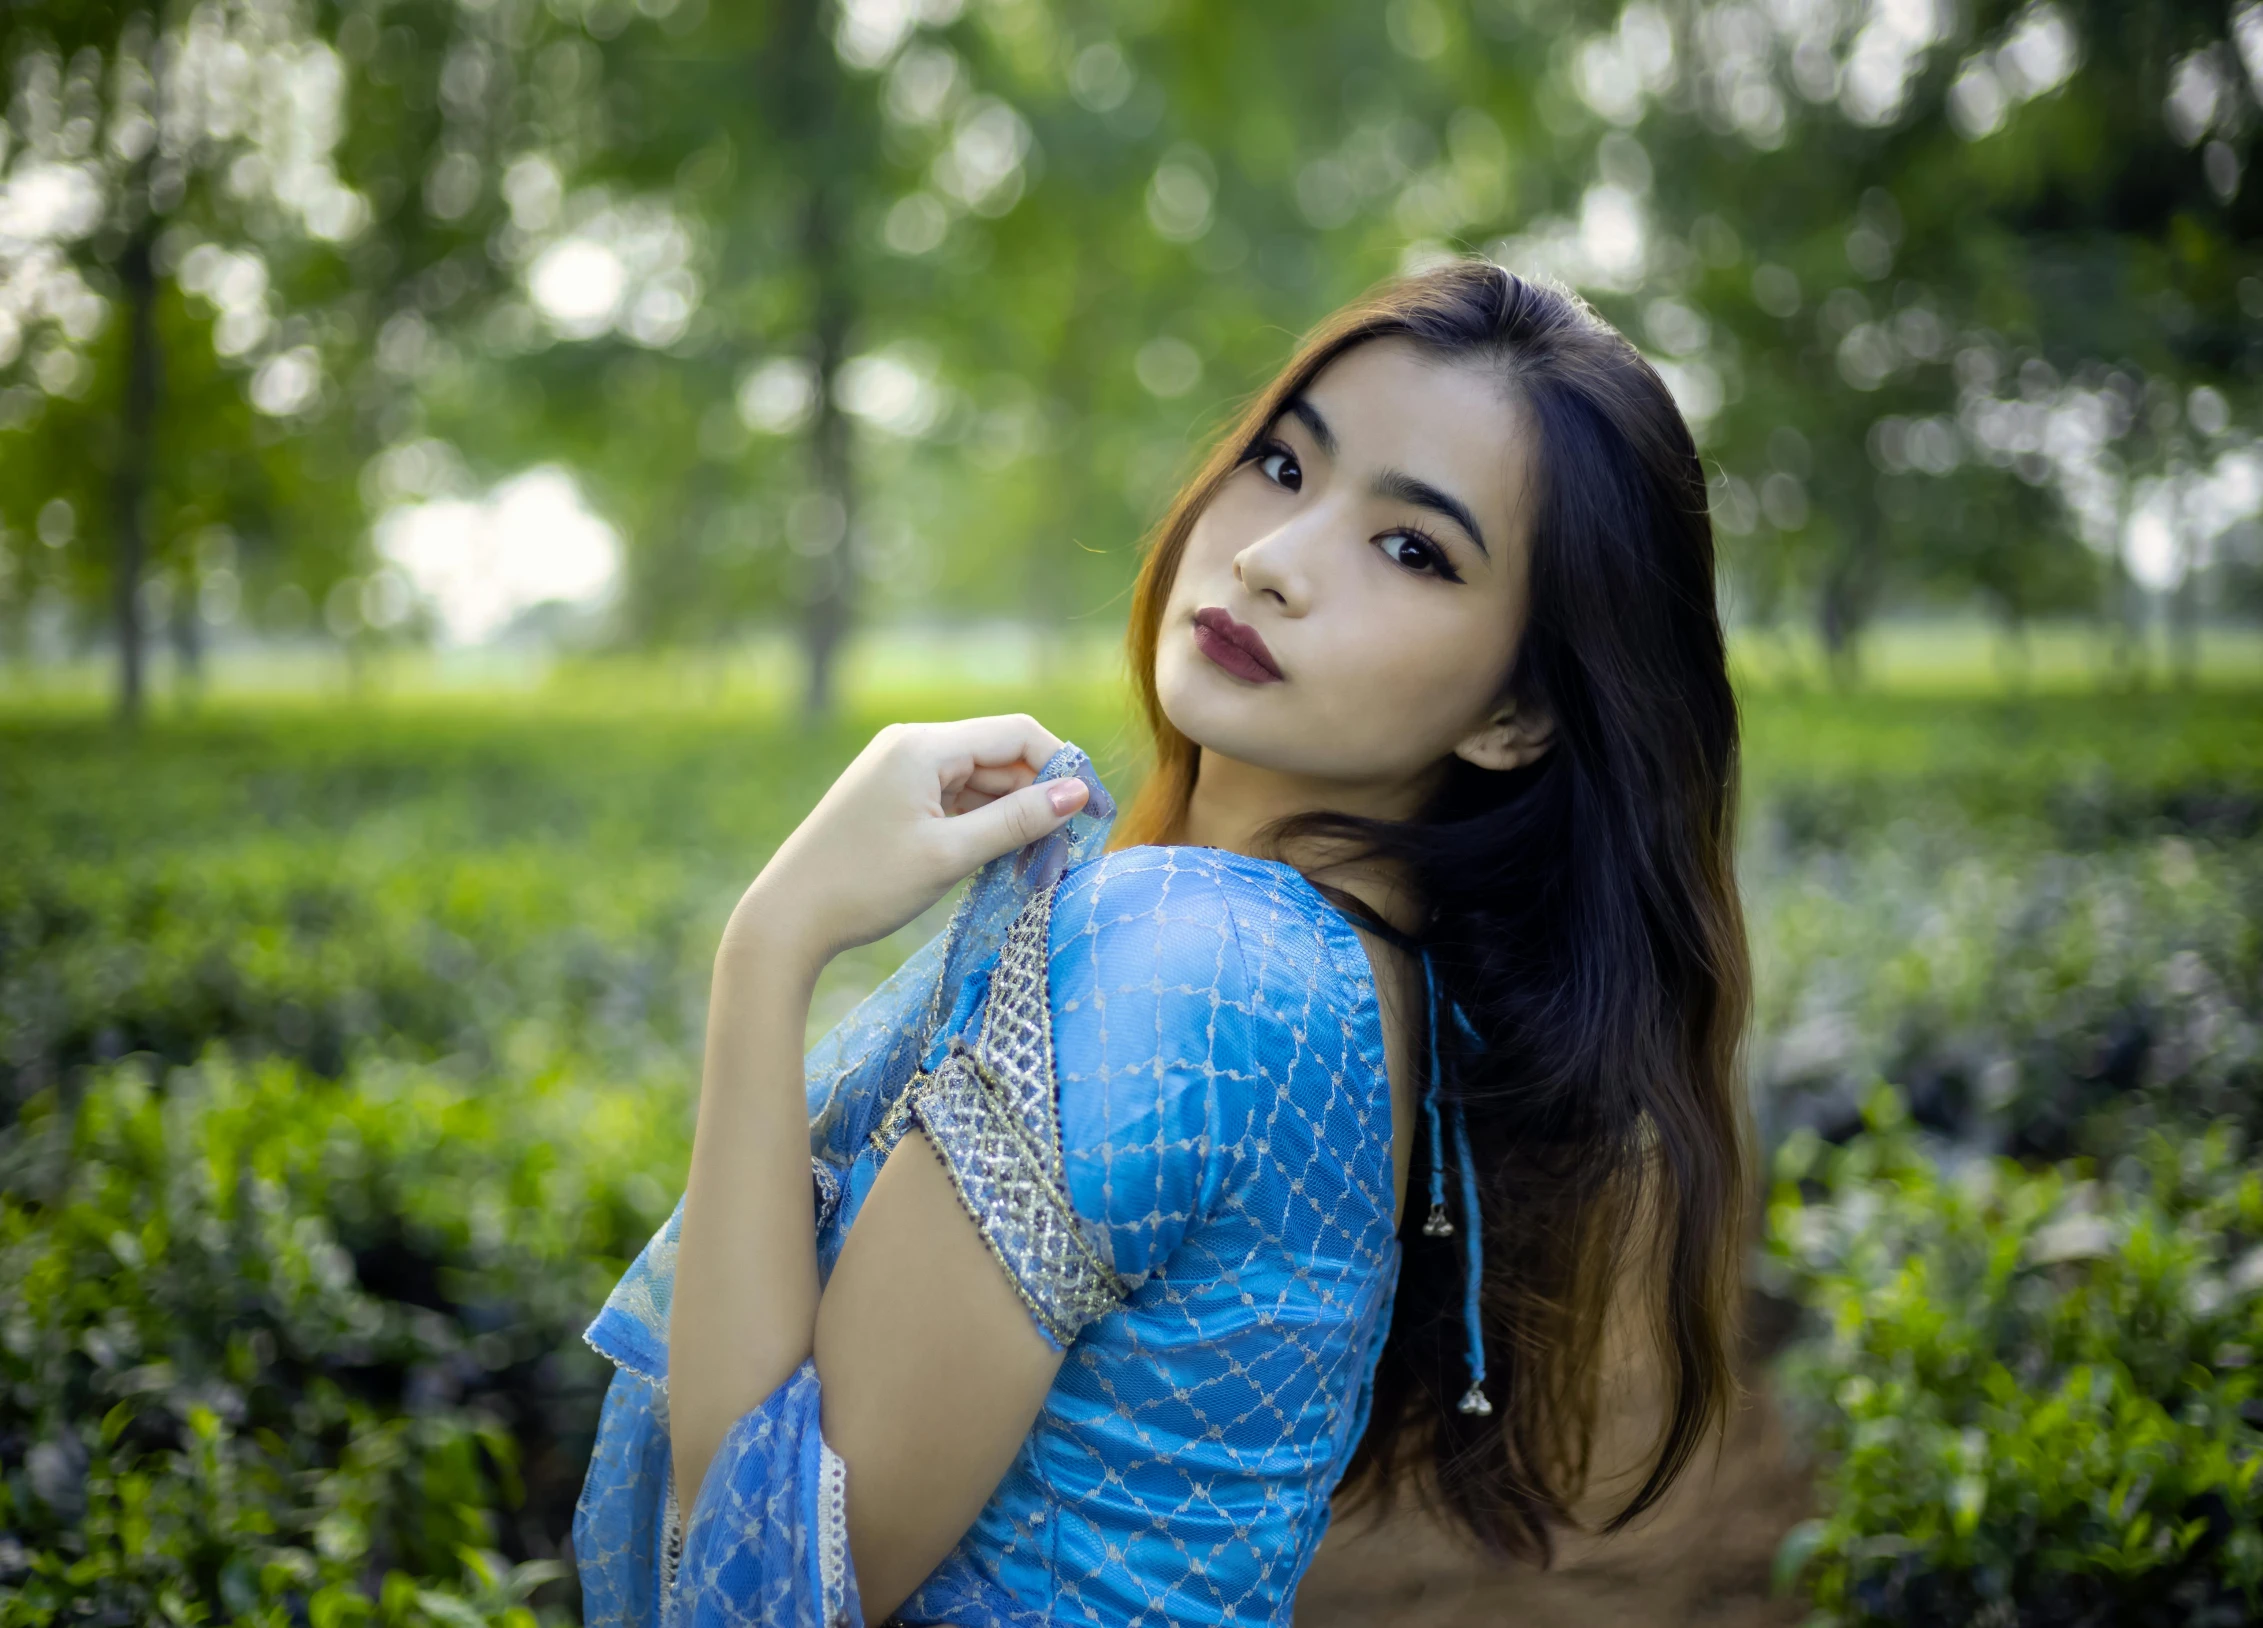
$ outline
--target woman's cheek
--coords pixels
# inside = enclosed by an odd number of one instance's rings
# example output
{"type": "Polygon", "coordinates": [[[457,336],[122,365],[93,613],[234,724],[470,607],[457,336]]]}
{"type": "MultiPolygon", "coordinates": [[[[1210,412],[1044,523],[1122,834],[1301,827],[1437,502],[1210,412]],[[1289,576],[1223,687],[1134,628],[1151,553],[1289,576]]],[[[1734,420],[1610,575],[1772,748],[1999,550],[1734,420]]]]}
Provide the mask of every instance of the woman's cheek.
{"type": "Polygon", "coordinates": [[[1483,710],[1497,687],[1495,670],[1501,663],[1483,629],[1470,618],[1439,615],[1427,605],[1418,614],[1378,621],[1366,630],[1357,661],[1345,664],[1335,675],[1346,725],[1387,755],[1436,756],[1451,748],[1428,739],[1433,733],[1448,732],[1460,738],[1454,722],[1483,710]]]}
{"type": "Polygon", "coordinates": [[[1409,675],[1410,655],[1390,636],[1377,637],[1378,630],[1368,625],[1341,641],[1327,657],[1309,664],[1325,696],[1319,709],[1325,728],[1347,745],[1355,741],[1370,746],[1386,733],[1404,730],[1410,717],[1409,707],[1418,697],[1419,687],[1409,675]]]}
{"type": "Polygon", "coordinates": [[[1393,607],[1387,596],[1378,596],[1368,611],[1350,631],[1349,641],[1353,647],[1346,676],[1357,694],[1373,698],[1374,708],[1403,717],[1405,703],[1425,692],[1431,682],[1433,669],[1441,665],[1436,648],[1441,632],[1431,619],[1409,614],[1405,607],[1393,607]]]}

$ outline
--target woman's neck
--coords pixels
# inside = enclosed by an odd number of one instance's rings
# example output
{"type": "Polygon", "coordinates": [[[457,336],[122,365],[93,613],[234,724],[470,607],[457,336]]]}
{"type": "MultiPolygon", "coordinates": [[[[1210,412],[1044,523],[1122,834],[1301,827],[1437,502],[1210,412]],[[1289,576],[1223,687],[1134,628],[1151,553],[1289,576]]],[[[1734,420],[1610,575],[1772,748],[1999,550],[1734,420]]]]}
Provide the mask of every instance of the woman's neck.
{"type": "Polygon", "coordinates": [[[1316,812],[1341,813],[1365,818],[1399,820],[1414,817],[1430,794],[1430,784],[1400,781],[1382,785],[1318,779],[1255,766],[1200,747],[1196,779],[1178,839],[1184,844],[1219,848],[1253,857],[1283,860],[1352,894],[1396,927],[1411,932],[1419,925],[1420,907],[1413,890],[1395,868],[1368,861],[1333,862],[1327,850],[1309,840],[1287,851],[1275,851],[1260,840],[1269,826],[1292,815],[1316,812]]]}

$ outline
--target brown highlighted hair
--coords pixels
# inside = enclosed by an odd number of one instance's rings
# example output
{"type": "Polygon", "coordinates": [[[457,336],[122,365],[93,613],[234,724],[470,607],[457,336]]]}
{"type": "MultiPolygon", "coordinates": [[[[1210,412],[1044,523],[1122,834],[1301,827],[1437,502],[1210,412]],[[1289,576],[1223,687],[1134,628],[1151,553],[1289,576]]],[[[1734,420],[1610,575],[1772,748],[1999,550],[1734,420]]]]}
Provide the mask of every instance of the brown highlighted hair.
{"type": "MultiPolygon", "coordinates": [[[[1719,1425],[1735,1386],[1731,1352],[1748,1193],[1739,1063],[1750,992],[1746,940],[1732,865],[1740,737],[1716,599],[1705,482],[1692,437],[1665,384],[1629,343],[1573,294],[1467,259],[1385,285],[1321,325],[1226,433],[1163,518],[1136,585],[1127,643],[1157,762],[1116,828],[1117,845],[1175,841],[1196,782],[1200,750],[1163,715],[1154,674],[1162,617],[1188,536],[1210,499],[1320,371],[1355,345],[1394,336],[1441,360],[1494,370],[1519,408],[1536,467],[1528,622],[1502,692],[1554,720],[1551,747],[1523,768],[1497,774],[1454,760],[1432,805],[1405,823],[1306,813],[1273,828],[1276,849],[1309,837],[1392,863],[1417,883],[1427,916],[1412,940],[1369,917],[1383,936],[1431,954],[1443,990],[1470,1022],[1440,1026],[1445,1096],[1465,1114],[1478,1176],[1486,1267],[1480,1307],[1494,1418],[1463,1414],[1462,1249],[1421,1233],[1422,1203],[1406,1204],[1399,1288],[1369,1419],[1344,1490],[1384,1503],[1410,1482],[1495,1551],[1546,1561],[1555,1527],[1571,1526],[1594,1471],[1607,1333],[1631,1316],[1659,1385],[1662,1421],[1632,1492],[1601,1525],[1613,1531],[1656,1503],[1719,1425]]],[[[1428,1179],[1420,1136],[1411,1195],[1428,1179]]]]}

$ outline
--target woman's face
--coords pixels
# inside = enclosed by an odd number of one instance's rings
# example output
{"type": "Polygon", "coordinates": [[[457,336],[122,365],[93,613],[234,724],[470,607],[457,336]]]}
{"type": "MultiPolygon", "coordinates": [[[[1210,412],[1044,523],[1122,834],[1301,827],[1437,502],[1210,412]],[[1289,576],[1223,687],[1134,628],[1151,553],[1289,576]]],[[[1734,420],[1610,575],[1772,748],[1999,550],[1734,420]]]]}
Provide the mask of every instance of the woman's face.
{"type": "Polygon", "coordinates": [[[1233,472],[1197,520],[1176,573],[1159,640],[1156,675],[1163,710],[1173,725],[1208,752],[1391,803],[1457,753],[1487,768],[1512,768],[1545,748],[1545,719],[1515,715],[1500,693],[1527,615],[1531,459],[1526,415],[1496,371],[1435,360],[1405,339],[1364,342],[1328,365],[1268,430],[1258,453],[1233,472]]]}

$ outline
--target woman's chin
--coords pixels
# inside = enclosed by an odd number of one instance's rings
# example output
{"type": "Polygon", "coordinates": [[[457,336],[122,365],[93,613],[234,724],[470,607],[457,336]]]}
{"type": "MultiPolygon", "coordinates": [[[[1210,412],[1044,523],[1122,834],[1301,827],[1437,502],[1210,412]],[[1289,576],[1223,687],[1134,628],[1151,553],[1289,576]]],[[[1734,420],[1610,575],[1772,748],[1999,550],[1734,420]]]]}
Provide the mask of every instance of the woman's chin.
{"type": "Polygon", "coordinates": [[[1232,677],[1198,655],[1185,665],[1157,671],[1158,697],[1164,714],[1173,727],[1203,747],[1242,757],[1231,742],[1261,748],[1265,739],[1279,740],[1285,718],[1280,703],[1285,686],[1278,684],[1257,685],[1232,677]]]}
{"type": "Polygon", "coordinates": [[[1281,720],[1253,716],[1254,709],[1246,706],[1191,707],[1178,712],[1166,703],[1165,715],[1176,729],[1205,754],[1252,769],[1303,778],[1312,773],[1280,726],[1281,720]]]}

